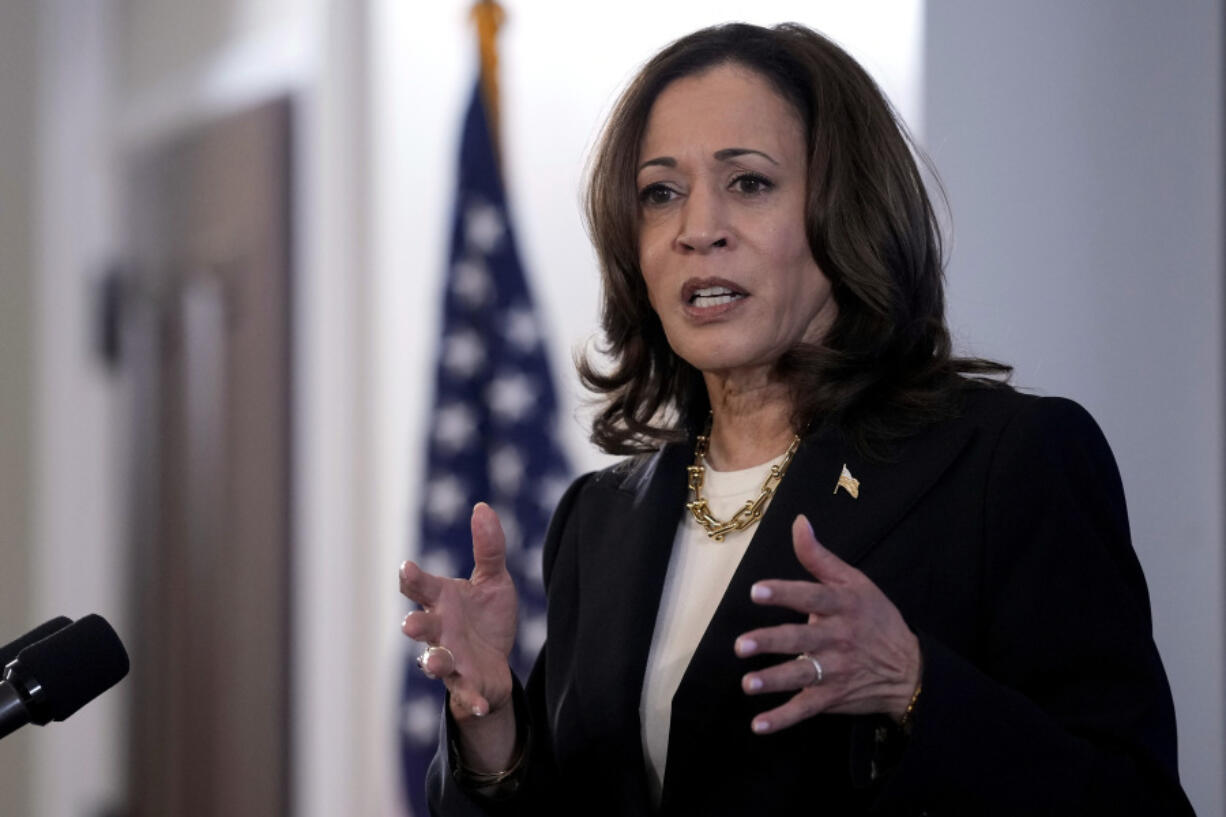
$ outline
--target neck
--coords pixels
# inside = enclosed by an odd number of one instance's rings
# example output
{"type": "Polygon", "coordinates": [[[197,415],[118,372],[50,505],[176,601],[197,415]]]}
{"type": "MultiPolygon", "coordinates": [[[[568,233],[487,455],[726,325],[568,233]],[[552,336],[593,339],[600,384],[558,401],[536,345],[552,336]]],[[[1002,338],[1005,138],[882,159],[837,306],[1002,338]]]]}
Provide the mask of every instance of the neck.
{"type": "Polygon", "coordinates": [[[717,374],[704,374],[713,414],[713,420],[706,460],[713,469],[727,471],[752,467],[767,462],[785,452],[791,443],[796,432],[792,424],[792,404],[786,385],[764,375],[752,380],[721,376],[717,374]]]}

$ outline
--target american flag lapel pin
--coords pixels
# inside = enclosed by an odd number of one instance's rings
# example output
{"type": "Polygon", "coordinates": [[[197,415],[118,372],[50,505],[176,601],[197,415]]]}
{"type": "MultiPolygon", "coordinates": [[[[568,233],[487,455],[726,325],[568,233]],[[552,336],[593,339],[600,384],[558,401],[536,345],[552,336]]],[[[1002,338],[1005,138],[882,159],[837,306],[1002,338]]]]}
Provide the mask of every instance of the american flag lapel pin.
{"type": "Polygon", "coordinates": [[[858,499],[860,483],[858,479],[854,478],[851,473],[846,464],[843,464],[841,473],[836,484],[833,493],[837,494],[839,488],[843,488],[854,499],[858,499]]]}

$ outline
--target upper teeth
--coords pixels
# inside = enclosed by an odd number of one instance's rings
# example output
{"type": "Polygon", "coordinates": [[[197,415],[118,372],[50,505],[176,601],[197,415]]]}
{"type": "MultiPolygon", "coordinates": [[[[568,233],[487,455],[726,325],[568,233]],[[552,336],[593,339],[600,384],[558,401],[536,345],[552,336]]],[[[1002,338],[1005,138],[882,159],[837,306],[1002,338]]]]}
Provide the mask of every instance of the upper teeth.
{"type": "Polygon", "coordinates": [[[694,297],[712,297],[722,295],[731,295],[735,294],[732,290],[722,287],[710,287],[706,288],[695,290],[694,297]]]}

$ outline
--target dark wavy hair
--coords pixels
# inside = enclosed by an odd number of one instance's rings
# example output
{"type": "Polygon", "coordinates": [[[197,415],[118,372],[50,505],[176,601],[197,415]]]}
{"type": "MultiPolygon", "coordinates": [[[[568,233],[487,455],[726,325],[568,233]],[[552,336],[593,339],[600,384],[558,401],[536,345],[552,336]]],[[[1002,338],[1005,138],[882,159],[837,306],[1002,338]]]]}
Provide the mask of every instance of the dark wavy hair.
{"type": "Polygon", "coordinates": [[[602,271],[604,353],[612,357],[612,367],[602,370],[587,356],[577,361],[581,380],[604,403],[593,422],[592,441],[609,453],[635,455],[690,436],[705,420],[710,406],[701,373],[673,352],[650,302],[638,261],[639,206],[635,181],[639,150],[654,101],[670,83],[731,62],[762,75],[800,117],[807,140],[806,232],[813,257],[830,282],[839,314],[819,344],[799,344],[780,357],[776,373],[790,387],[796,428],[836,427],[866,453],[957,411],[958,393],[967,382],[1008,376],[1011,367],[983,359],[954,357],[944,315],[943,258],[940,231],[908,133],[873,79],[846,53],[826,37],[792,22],[768,29],[739,23],[702,29],[670,44],[649,61],[620,97],[606,125],[591,162],[586,203],[588,225],[602,271]]]}

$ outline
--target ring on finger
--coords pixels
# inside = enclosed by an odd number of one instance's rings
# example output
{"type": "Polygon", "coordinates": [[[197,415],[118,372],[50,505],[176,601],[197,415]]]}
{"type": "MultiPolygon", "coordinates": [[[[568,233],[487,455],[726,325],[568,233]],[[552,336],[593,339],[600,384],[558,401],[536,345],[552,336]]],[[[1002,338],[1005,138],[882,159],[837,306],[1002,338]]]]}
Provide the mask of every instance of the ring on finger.
{"type": "Polygon", "coordinates": [[[802,653],[797,656],[796,660],[806,661],[810,661],[815,671],[814,679],[807,684],[807,686],[817,686],[822,682],[824,675],[823,669],[821,664],[815,656],[809,653],[802,653]]]}
{"type": "Polygon", "coordinates": [[[440,677],[430,671],[427,666],[429,658],[437,651],[444,653],[450,658],[453,668],[455,664],[454,654],[445,646],[437,645],[428,647],[419,654],[416,660],[417,665],[423,674],[428,678],[432,680],[436,680],[440,677]]]}

